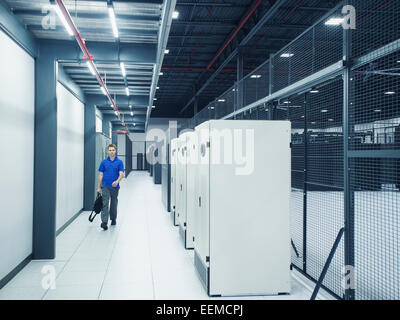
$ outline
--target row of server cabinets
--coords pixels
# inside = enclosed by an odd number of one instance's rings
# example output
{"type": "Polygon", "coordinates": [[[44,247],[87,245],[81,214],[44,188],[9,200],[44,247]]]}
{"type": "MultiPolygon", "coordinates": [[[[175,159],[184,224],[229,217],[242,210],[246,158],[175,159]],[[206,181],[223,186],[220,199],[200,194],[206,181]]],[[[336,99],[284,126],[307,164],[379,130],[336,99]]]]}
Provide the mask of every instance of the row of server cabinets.
{"type": "Polygon", "coordinates": [[[174,225],[179,227],[181,237],[186,249],[194,249],[194,265],[209,296],[265,295],[290,293],[290,198],[291,184],[290,121],[253,121],[211,120],[201,124],[193,131],[181,133],[179,138],[171,140],[170,156],[171,168],[171,215],[174,225]]]}

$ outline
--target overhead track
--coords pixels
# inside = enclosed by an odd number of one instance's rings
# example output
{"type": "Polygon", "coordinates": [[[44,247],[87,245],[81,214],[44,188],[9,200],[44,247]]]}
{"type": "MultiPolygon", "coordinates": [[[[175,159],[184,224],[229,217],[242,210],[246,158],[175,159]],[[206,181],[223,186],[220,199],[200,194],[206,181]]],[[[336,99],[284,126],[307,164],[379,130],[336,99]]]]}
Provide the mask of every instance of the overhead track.
{"type": "Polygon", "coordinates": [[[74,36],[78,44],[84,55],[84,58],[87,62],[97,79],[103,92],[104,92],[111,104],[115,113],[119,119],[122,125],[127,131],[123,133],[128,133],[129,131],[121,116],[115,103],[108,90],[106,85],[98,71],[96,66],[93,61],[93,56],[89,52],[83,39],[80,34],[71,17],[62,0],[55,0],[59,8],[74,36]]]}

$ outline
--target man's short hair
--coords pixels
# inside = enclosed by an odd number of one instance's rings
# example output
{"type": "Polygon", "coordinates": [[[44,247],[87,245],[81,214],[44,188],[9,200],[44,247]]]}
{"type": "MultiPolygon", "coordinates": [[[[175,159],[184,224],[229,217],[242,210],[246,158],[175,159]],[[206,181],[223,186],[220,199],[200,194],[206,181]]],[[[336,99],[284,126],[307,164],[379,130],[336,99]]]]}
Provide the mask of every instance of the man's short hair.
{"type": "Polygon", "coordinates": [[[117,150],[117,148],[115,144],[109,144],[107,148],[108,149],[112,147],[113,148],[116,150],[117,150]]]}

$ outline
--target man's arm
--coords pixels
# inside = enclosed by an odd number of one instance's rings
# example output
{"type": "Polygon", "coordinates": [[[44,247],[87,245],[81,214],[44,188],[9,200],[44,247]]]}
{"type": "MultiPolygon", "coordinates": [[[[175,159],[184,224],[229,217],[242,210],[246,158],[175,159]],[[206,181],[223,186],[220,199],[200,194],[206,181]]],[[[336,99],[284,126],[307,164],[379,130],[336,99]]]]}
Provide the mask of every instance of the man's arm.
{"type": "Polygon", "coordinates": [[[117,180],[112,183],[112,186],[115,187],[117,186],[124,176],[124,172],[122,171],[120,171],[119,174],[119,176],[117,180]]]}
{"type": "Polygon", "coordinates": [[[103,177],[103,172],[100,172],[99,175],[97,190],[98,193],[102,192],[101,191],[101,185],[103,177]]]}

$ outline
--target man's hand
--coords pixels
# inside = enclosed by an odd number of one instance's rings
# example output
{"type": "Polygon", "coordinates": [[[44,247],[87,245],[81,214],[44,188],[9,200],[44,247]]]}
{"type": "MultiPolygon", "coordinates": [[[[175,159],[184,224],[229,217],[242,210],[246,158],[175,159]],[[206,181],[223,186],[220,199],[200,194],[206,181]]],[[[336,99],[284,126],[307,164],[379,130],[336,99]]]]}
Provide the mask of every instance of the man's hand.
{"type": "Polygon", "coordinates": [[[98,188],[97,191],[97,193],[101,193],[101,188],[98,188]]]}
{"type": "Polygon", "coordinates": [[[118,185],[118,181],[114,181],[112,184],[113,187],[116,187],[118,185]]]}

